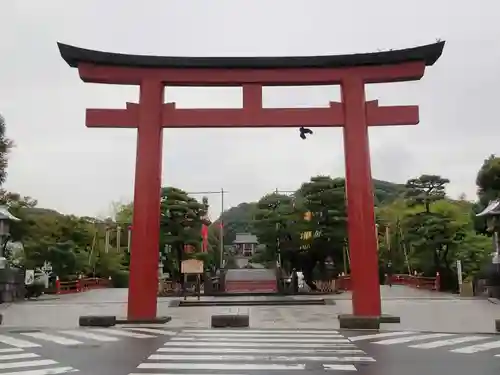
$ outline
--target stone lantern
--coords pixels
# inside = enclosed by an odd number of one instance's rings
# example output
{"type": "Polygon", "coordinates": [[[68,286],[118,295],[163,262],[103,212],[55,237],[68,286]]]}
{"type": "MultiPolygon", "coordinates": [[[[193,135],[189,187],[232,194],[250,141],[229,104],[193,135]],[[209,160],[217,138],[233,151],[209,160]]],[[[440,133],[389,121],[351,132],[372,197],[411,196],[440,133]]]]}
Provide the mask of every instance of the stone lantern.
{"type": "Polygon", "coordinates": [[[500,298],[500,234],[499,236],[500,228],[500,199],[497,199],[490,202],[488,206],[481,212],[475,215],[479,217],[486,217],[488,226],[487,230],[493,233],[493,248],[491,264],[488,265],[485,273],[487,278],[489,293],[491,297],[500,298]]]}
{"type": "Polygon", "coordinates": [[[20,221],[20,219],[11,214],[8,210],[6,206],[0,204],[0,269],[6,268],[6,260],[3,253],[4,247],[6,242],[7,242],[10,235],[10,222],[15,221],[20,221]]]}

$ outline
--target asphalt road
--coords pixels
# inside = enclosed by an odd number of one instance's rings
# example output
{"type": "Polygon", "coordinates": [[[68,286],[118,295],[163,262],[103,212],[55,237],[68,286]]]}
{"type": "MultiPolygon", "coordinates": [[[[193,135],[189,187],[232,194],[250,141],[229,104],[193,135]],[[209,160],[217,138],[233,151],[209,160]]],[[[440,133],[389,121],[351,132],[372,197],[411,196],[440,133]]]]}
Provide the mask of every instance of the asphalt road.
{"type": "Polygon", "coordinates": [[[403,332],[390,332],[377,334],[345,331],[305,329],[301,330],[285,329],[276,330],[262,329],[239,330],[171,329],[167,325],[162,327],[122,327],[98,330],[81,329],[71,330],[16,330],[0,329],[0,375],[41,375],[70,373],[76,370],[83,375],[222,374],[303,374],[313,375],[322,373],[345,374],[394,375],[441,374],[468,375],[472,374],[495,375],[500,374],[500,336],[492,335],[450,334],[403,332]]]}

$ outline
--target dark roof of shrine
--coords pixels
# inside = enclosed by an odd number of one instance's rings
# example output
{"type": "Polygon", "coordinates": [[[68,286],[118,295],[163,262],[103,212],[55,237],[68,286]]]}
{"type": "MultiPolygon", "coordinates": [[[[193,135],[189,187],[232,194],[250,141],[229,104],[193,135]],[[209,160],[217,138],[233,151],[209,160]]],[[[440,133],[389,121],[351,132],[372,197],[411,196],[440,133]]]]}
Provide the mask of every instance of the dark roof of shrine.
{"type": "Polygon", "coordinates": [[[58,45],[62,58],[72,67],[76,67],[81,63],[88,63],[97,65],[139,67],[148,68],[184,68],[219,69],[268,69],[291,68],[333,68],[397,64],[409,62],[423,61],[428,66],[433,65],[442,54],[445,42],[441,41],[435,43],[406,49],[382,51],[369,53],[342,55],[308,56],[280,57],[181,57],[161,56],[131,55],[90,50],[60,43],[58,45]]]}

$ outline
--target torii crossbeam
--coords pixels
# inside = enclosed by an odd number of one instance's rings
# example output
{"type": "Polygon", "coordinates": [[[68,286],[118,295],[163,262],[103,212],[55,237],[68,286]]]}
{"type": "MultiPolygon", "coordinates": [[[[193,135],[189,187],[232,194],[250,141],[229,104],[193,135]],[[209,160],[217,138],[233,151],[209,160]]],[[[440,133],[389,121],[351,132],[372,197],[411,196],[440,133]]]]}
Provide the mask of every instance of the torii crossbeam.
{"type": "Polygon", "coordinates": [[[349,245],[350,249],[354,316],[379,317],[381,313],[378,267],[377,240],[375,236],[374,202],[369,151],[368,126],[406,125],[419,124],[418,106],[379,106],[377,101],[365,101],[365,84],[419,80],[423,77],[426,66],[433,65],[443,52],[444,41],[420,47],[383,52],[335,56],[305,57],[255,57],[221,58],[142,56],[100,52],[59,44],[59,50],[64,60],[72,67],[78,68],[81,79],[86,82],[110,84],[138,85],[140,89],[139,103],[127,103],[126,109],[87,109],[86,126],[93,127],[138,128],[133,221],[128,314],[131,320],[156,318],[157,272],[159,248],[159,226],[163,128],[225,128],[314,127],[342,127],[344,132],[349,245]],[[177,109],[174,103],[164,103],[164,86],[242,86],[243,96],[243,109],[177,109]],[[341,85],[342,103],[331,102],[328,108],[293,108],[277,109],[262,107],[262,90],[263,86],[328,85],[341,85]]]}

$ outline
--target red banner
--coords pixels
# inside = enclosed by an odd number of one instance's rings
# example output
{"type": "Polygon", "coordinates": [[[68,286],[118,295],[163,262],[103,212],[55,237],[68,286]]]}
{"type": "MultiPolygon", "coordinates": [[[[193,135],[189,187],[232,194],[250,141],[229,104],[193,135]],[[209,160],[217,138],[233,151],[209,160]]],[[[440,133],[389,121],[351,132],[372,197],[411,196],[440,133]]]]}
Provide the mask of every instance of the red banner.
{"type": "Polygon", "coordinates": [[[202,252],[208,252],[208,226],[204,224],[202,224],[201,232],[202,238],[202,252]]]}

